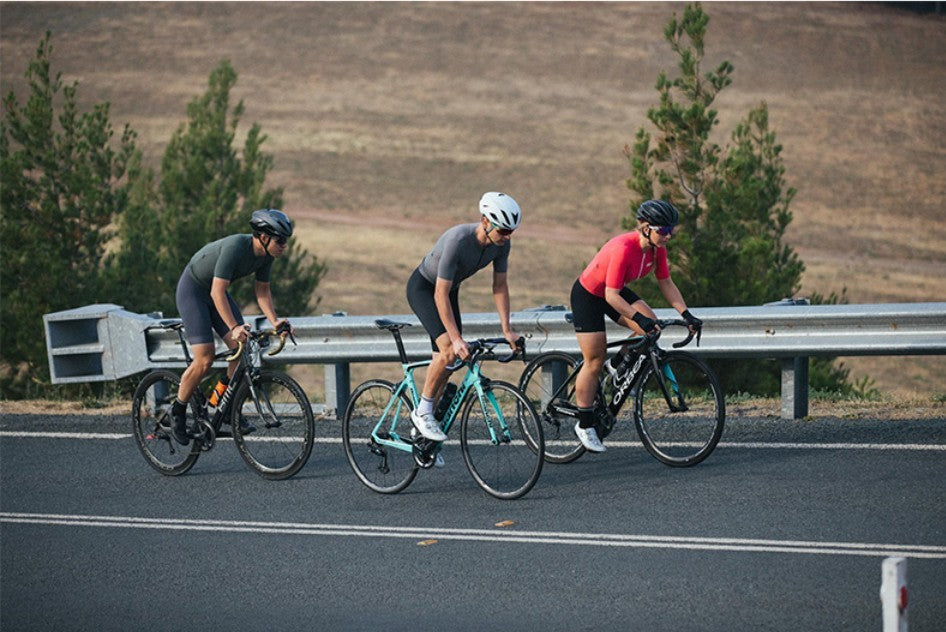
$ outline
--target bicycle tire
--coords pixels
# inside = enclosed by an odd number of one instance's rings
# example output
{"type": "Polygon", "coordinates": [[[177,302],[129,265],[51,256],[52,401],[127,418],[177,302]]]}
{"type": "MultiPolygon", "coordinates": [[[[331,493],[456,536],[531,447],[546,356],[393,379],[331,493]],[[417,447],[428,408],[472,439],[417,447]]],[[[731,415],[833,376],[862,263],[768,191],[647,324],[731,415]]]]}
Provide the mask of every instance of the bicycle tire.
{"type": "MultiPolygon", "coordinates": [[[[569,376],[579,361],[572,356],[563,352],[552,351],[541,354],[532,360],[523,371],[519,383],[519,388],[533,406],[542,423],[545,441],[544,456],[546,461],[552,463],[569,463],[582,456],[586,451],[572,430],[578,418],[560,412],[550,405],[552,396],[557,388],[556,379],[563,380],[569,376]]],[[[564,395],[561,399],[577,411],[574,393],[574,380],[562,391],[564,395]]]]}
{"type": "Polygon", "coordinates": [[[292,477],[305,466],[313,448],[315,428],[311,405],[302,387],[292,378],[284,373],[264,370],[251,383],[249,377],[244,378],[236,393],[230,410],[232,437],[241,456],[250,468],[262,477],[269,480],[282,480],[292,477]],[[243,434],[241,419],[255,427],[251,433],[243,434]]]}
{"type": "Polygon", "coordinates": [[[715,375],[702,360],[687,352],[669,352],[659,357],[660,374],[650,365],[638,383],[634,417],[639,436],[649,453],[662,463],[674,467],[688,467],[700,463],[712,453],[721,438],[725,422],[725,401],[715,375]],[[667,392],[673,393],[672,405],[687,410],[674,410],[668,405],[660,382],[666,383],[667,392]]]}
{"type": "MultiPolygon", "coordinates": [[[[342,424],[342,438],[347,459],[358,479],[366,486],[376,492],[386,494],[398,493],[411,484],[418,472],[418,467],[411,452],[383,445],[374,440],[372,434],[394,396],[397,386],[385,380],[376,379],[367,381],[358,386],[352,394],[345,411],[342,424]]],[[[409,434],[413,425],[410,419],[410,411],[414,408],[410,399],[402,392],[399,404],[387,411],[391,416],[389,421],[385,421],[385,430],[397,437],[398,430],[406,434],[404,441],[409,440],[409,434]]]]}
{"type": "MultiPolygon", "coordinates": [[[[193,467],[201,453],[199,442],[192,440],[188,446],[182,446],[175,441],[171,434],[170,423],[170,409],[180,384],[180,376],[170,370],[156,370],[147,374],[136,387],[132,403],[132,419],[133,433],[138,447],[147,462],[156,470],[165,476],[178,476],[184,474],[193,467]]],[[[193,401],[188,407],[190,412],[189,427],[195,416],[193,401]]]]}
{"type": "Polygon", "coordinates": [[[497,380],[489,380],[482,399],[474,390],[467,397],[461,419],[461,449],[466,465],[477,484],[490,495],[505,500],[520,498],[531,490],[540,476],[544,460],[544,442],[542,426],[532,405],[515,385],[497,380]],[[495,422],[500,414],[507,424],[505,430],[495,422]]]}

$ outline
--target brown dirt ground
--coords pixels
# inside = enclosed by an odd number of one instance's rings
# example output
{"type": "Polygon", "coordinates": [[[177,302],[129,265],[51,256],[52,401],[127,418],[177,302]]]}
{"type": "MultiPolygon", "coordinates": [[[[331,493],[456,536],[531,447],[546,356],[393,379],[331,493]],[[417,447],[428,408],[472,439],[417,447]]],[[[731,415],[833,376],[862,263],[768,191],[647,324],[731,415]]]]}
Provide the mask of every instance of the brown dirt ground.
{"type": "MultiPolygon", "coordinates": [[[[114,126],[132,125],[149,164],[158,165],[165,146],[220,59],[230,59],[240,78],[231,96],[246,103],[240,134],[256,121],[268,136],[265,146],[277,163],[266,184],[285,188],[285,210],[298,219],[300,240],[330,265],[320,289],[320,311],[344,310],[352,314],[406,313],[402,282],[442,229],[475,216],[475,202],[485,189],[506,190],[521,202],[527,217],[512,258],[513,309],[567,301],[567,289],[580,267],[618,227],[628,201],[626,161],[622,153],[656,101],[655,80],[661,69],[673,73],[675,60],[661,34],[670,14],[683,11],[683,3],[1,3],[0,93],[25,94],[22,74],[46,28],[53,32],[54,66],[68,83],[78,81],[82,106],[108,100],[114,126]]],[[[725,58],[735,65],[734,82],[717,100],[720,124],[713,139],[722,144],[748,110],[765,100],[785,158],[787,182],[798,189],[787,241],[807,264],[800,295],[846,290],[850,303],[946,301],[946,80],[946,16],[920,15],[890,3],[712,3],[703,4],[710,20],[704,67],[712,68],[725,58]]],[[[939,358],[847,358],[855,376],[869,375],[882,390],[909,398],[946,392],[946,360],[939,358]]],[[[492,310],[486,283],[473,280],[464,293],[464,310],[492,310]]]]}

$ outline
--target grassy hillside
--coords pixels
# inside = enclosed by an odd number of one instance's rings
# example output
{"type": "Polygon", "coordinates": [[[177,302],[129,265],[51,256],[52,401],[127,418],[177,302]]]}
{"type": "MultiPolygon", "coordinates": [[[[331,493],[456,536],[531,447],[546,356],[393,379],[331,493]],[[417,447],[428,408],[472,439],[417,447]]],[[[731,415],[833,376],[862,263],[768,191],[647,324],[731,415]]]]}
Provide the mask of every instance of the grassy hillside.
{"type": "MultiPolygon", "coordinates": [[[[320,289],[322,311],[344,310],[354,314],[407,313],[402,287],[410,271],[443,228],[475,218],[475,202],[484,190],[503,190],[517,198],[525,212],[525,225],[515,239],[512,274],[514,308],[565,302],[571,281],[596,248],[615,232],[626,209],[628,168],[622,152],[656,101],[655,78],[661,70],[673,71],[674,58],[662,36],[663,25],[682,3],[0,3],[0,89],[24,94],[22,75],[45,29],[53,31],[54,63],[68,82],[78,81],[83,103],[109,101],[115,126],[132,125],[150,162],[156,166],[172,133],[184,119],[186,103],[204,90],[210,71],[226,57],[240,75],[233,96],[246,102],[243,131],[257,121],[269,137],[264,147],[277,158],[269,184],[285,187],[287,212],[299,220],[300,237],[332,267],[320,289]]],[[[789,241],[807,265],[801,295],[843,290],[852,303],[946,301],[946,17],[916,14],[890,4],[832,3],[708,3],[707,67],[728,58],[735,66],[734,83],[717,102],[721,121],[716,140],[724,144],[736,122],[763,99],[784,150],[788,183],[798,189],[789,241]]],[[[848,360],[858,375],[869,373],[884,390],[946,391],[946,363],[941,358],[848,360]]],[[[485,278],[467,283],[463,308],[479,312],[491,309],[485,278]]]]}

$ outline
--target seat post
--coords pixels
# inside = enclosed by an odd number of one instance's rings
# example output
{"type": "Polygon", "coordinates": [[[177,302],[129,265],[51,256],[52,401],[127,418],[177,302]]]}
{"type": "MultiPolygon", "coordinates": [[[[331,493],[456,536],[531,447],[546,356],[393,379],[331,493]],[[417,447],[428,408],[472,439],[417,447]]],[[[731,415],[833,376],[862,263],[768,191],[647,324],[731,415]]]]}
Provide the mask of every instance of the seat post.
{"type": "Polygon", "coordinates": [[[403,344],[399,328],[392,328],[391,331],[394,337],[398,351],[401,364],[407,364],[408,362],[406,352],[403,344]]]}

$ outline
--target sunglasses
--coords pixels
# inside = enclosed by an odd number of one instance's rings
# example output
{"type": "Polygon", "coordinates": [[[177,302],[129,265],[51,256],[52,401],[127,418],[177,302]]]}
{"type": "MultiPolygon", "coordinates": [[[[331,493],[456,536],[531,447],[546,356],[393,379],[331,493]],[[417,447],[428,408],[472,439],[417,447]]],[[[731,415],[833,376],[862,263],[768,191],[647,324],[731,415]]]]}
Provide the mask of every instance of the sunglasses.
{"type": "Polygon", "coordinates": [[[286,237],[277,237],[273,238],[276,244],[280,246],[284,246],[287,244],[288,238],[286,237]]]}
{"type": "Polygon", "coordinates": [[[655,231],[659,234],[663,236],[672,236],[675,228],[675,226],[655,226],[651,225],[650,228],[655,231]]]}
{"type": "Polygon", "coordinates": [[[514,231],[510,229],[506,229],[500,228],[491,222],[490,221],[490,225],[500,236],[511,236],[514,231]]]}

